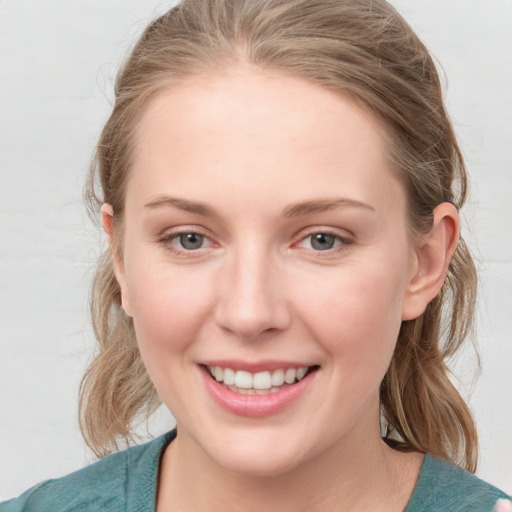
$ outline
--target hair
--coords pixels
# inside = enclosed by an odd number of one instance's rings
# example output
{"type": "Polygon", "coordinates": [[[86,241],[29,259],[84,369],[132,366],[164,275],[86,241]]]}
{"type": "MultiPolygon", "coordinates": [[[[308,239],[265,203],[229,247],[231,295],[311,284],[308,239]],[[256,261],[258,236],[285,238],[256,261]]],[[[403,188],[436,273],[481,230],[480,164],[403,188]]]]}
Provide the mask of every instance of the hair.
{"type": "MultiPolygon", "coordinates": [[[[438,73],[429,52],[403,18],[385,0],[185,0],[148,25],[117,76],[114,107],[99,139],[86,190],[87,204],[95,216],[103,201],[113,206],[115,227],[122,224],[125,193],[134,147],[134,133],[141,115],[154,95],[190,77],[226,72],[238,63],[299,77],[349,97],[371,112],[384,126],[388,156],[407,193],[408,222],[415,233],[425,233],[431,228],[434,208],[446,200],[460,209],[467,196],[467,177],[461,152],[445,107],[438,73]]],[[[402,323],[394,354],[379,391],[384,439],[399,450],[430,453],[475,471],[477,458],[477,435],[469,408],[450,380],[446,360],[455,353],[471,331],[476,291],[476,269],[462,237],[450,264],[442,291],[429,303],[422,317],[402,323]]],[[[80,387],[80,426],[86,442],[100,457],[118,448],[118,442],[133,436],[132,424],[140,414],[148,415],[159,406],[159,399],[142,362],[132,321],[120,306],[120,289],[113,271],[111,252],[107,250],[100,259],[92,287],[91,307],[94,330],[100,349],[86,372],[80,387]]],[[[122,241],[116,245],[122,252],[122,241]]]]}

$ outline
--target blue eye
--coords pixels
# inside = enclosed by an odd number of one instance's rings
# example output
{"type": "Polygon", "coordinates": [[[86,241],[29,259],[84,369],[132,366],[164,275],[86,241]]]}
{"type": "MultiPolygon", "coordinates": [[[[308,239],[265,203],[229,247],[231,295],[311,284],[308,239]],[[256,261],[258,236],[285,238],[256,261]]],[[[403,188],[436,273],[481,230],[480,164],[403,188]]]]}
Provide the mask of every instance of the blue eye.
{"type": "Polygon", "coordinates": [[[335,236],[324,233],[316,233],[316,234],[309,236],[310,243],[312,248],[318,251],[323,251],[328,250],[333,248],[338,240],[335,236]]]}
{"type": "Polygon", "coordinates": [[[205,237],[197,233],[190,232],[192,233],[183,233],[178,235],[177,238],[182,248],[188,251],[191,251],[199,249],[203,246],[205,237]]]}

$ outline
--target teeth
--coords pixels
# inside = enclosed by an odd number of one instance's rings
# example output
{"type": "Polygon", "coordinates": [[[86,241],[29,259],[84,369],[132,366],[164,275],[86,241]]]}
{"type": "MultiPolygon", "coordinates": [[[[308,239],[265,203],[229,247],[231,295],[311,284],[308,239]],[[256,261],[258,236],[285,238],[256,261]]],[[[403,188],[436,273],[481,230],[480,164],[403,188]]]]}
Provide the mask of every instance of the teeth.
{"type": "Polygon", "coordinates": [[[308,368],[306,367],[300,367],[302,368],[298,368],[296,373],[296,377],[298,381],[302,380],[306,374],[308,370],[308,368]]]}
{"type": "Polygon", "coordinates": [[[229,368],[225,368],[227,369],[224,369],[224,378],[223,380],[225,385],[234,385],[235,383],[235,371],[229,368]]]}
{"type": "Polygon", "coordinates": [[[296,371],[294,368],[288,368],[286,371],[284,379],[286,383],[291,384],[295,382],[297,372],[296,371]]]}
{"type": "Polygon", "coordinates": [[[282,369],[277,369],[279,370],[275,370],[272,374],[271,381],[272,386],[276,386],[274,387],[280,386],[284,383],[284,379],[285,371],[282,369]]]}
{"type": "Polygon", "coordinates": [[[270,389],[272,385],[271,379],[271,375],[269,371],[266,371],[254,374],[253,379],[253,388],[259,390],[270,389]]]}
{"type": "Polygon", "coordinates": [[[211,374],[218,382],[223,382],[226,387],[242,394],[260,395],[277,392],[285,384],[290,385],[303,379],[308,371],[308,367],[290,368],[259,372],[253,374],[249,372],[240,370],[236,371],[230,368],[224,368],[216,366],[208,368],[211,374]]]}
{"type": "Polygon", "coordinates": [[[230,390],[237,393],[245,395],[256,395],[260,396],[269,394],[276,393],[285,387],[290,386],[287,384],[285,384],[281,387],[272,387],[269,389],[262,390],[254,389],[250,389],[238,388],[235,386],[225,386],[230,390]]]}
{"type": "Polygon", "coordinates": [[[235,374],[235,386],[239,388],[242,388],[249,389],[253,387],[253,378],[251,373],[246,371],[237,371],[235,374]]]}

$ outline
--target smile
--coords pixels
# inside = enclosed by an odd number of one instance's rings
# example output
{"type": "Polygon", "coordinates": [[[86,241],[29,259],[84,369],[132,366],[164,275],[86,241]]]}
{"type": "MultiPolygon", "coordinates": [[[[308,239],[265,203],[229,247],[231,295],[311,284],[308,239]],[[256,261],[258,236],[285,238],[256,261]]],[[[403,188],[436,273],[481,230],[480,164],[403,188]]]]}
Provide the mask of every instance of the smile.
{"type": "Polygon", "coordinates": [[[256,395],[260,396],[277,392],[302,380],[308,373],[308,372],[317,367],[312,367],[304,366],[296,368],[282,368],[254,373],[242,370],[234,370],[230,368],[223,368],[219,366],[208,366],[206,367],[210,374],[217,382],[221,383],[228,389],[233,392],[245,395],[256,395]]]}
{"type": "Polygon", "coordinates": [[[256,418],[260,418],[277,414],[299,401],[316,380],[320,369],[319,365],[305,366],[281,366],[273,362],[267,365],[260,363],[256,365],[237,363],[237,367],[245,369],[234,370],[232,365],[228,363],[221,366],[220,362],[199,364],[206,389],[215,403],[228,412],[235,415],[256,418]],[[250,371],[250,366],[255,367],[250,371]]]}

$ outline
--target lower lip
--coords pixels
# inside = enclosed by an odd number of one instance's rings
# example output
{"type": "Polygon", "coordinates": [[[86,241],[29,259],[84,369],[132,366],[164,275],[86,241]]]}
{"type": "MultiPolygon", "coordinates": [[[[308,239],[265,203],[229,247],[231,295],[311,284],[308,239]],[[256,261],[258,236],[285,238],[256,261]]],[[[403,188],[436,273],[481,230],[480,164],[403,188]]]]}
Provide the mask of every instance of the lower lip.
{"type": "Polygon", "coordinates": [[[288,386],[277,392],[264,395],[245,395],[231,391],[215,380],[211,378],[207,370],[203,367],[202,372],[206,387],[216,403],[229,412],[238,416],[253,417],[262,417],[274,415],[282,411],[286,408],[293,402],[303,396],[306,390],[312,382],[317,372],[317,371],[310,372],[300,381],[292,385],[288,386]]]}

